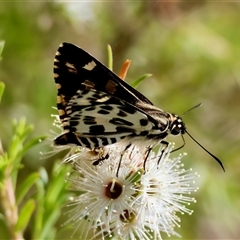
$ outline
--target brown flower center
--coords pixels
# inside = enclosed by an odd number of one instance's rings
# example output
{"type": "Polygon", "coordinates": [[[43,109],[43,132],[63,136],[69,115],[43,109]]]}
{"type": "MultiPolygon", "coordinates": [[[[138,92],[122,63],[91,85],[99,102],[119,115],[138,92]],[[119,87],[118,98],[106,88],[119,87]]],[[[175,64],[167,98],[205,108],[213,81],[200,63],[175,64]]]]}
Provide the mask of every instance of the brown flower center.
{"type": "Polygon", "coordinates": [[[121,194],[123,190],[123,185],[118,182],[114,179],[107,185],[105,193],[107,197],[113,199],[117,199],[121,194]]]}
{"type": "Polygon", "coordinates": [[[130,211],[126,209],[127,210],[124,210],[122,214],[120,216],[120,220],[125,223],[133,222],[135,218],[135,216],[134,212],[130,212],[130,211]]]}

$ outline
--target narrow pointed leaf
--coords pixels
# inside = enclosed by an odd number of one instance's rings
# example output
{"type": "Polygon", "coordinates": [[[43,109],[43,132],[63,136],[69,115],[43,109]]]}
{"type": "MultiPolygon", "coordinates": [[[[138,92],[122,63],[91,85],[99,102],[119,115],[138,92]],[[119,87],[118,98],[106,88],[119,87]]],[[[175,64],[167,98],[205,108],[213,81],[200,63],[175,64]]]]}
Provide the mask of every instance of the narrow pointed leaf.
{"type": "Polygon", "coordinates": [[[16,197],[17,204],[19,205],[22,200],[26,194],[27,194],[30,189],[36,182],[39,178],[39,173],[32,173],[32,174],[28,176],[20,186],[17,192],[16,197]]]}
{"type": "Polygon", "coordinates": [[[5,84],[2,82],[0,82],[0,104],[1,102],[2,96],[5,88],[5,84]]]}
{"type": "Polygon", "coordinates": [[[34,139],[30,141],[26,144],[24,145],[22,149],[19,153],[18,157],[20,157],[24,155],[28,150],[38,144],[43,140],[47,138],[44,136],[43,137],[39,137],[34,139]]]}
{"type": "Polygon", "coordinates": [[[153,75],[151,74],[144,74],[144,75],[132,82],[131,85],[133,88],[137,88],[140,84],[140,83],[146,79],[147,78],[151,77],[153,75]]]}
{"type": "Polygon", "coordinates": [[[2,58],[1,54],[2,56],[2,54],[5,42],[6,41],[0,41],[0,61],[2,58]]]}
{"type": "Polygon", "coordinates": [[[110,45],[108,43],[107,47],[107,51],[108,61],[108,67],[112,72],[113,68],[113,58],[112,49],[110,45]]]}
{"type": "Polygon", "coordinates": [[[23,207],[20,212],[18,221],[15,227],[15,231],[18,232],[23,232],[26,227],[27,226],[32,215],[35,208],[35,203],[33,199],[29,199],[23,207]]]}

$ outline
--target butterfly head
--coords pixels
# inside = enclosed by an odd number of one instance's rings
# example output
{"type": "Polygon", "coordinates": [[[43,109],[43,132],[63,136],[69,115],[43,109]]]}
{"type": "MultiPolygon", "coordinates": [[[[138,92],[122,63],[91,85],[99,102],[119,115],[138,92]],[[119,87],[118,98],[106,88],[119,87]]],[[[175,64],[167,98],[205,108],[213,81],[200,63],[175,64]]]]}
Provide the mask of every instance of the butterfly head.
{"type": "Polygon", "coordinates": [[[169,117],[170,118],[169,121],[170,123],[169,130],[172,135],[177,135],[181,134],[181,135],[185,134],[186,130],[185,124],[184,123],[181,117],[177,115],[173,114],[170,114],[169,117]]]}

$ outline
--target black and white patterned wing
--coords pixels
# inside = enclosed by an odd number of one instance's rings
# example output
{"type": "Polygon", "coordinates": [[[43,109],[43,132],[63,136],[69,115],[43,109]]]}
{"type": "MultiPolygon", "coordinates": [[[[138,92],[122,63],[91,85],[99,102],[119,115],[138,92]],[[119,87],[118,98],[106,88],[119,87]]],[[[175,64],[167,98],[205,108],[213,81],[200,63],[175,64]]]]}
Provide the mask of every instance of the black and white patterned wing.
{"type": "Polygon", "coordinates": [[[157,134],[166,129],[166,118],[159,115],[159,113],[164,113],[159,109],[154,107],[148,99],[121,79],[100,62],[85,51],[75,45],[68,43],[62,43],[56,54],[54,62],[54,76],[56,85],[58,90],[57,99],[57,106],[61,123],[65,132],[55,140],[55,144],[60,145],[71,143],[83,146],[98,146],[110,144],[130,135],[147,135],[149,130],[153,128],[158,129],[157,134]],[[97,138],[106,138],[105,144],[97,143],[97,138]],[[92,144],[85,140],[92,137],[92,144]],[[109,114],[104,114],[107,110],[109,114]],[[158,117],[155,116],[157,111],[158,117]]]}
{"type": "Polygon", "coordinates": [[[88,53],[82,49],[72,44],[68,43],[64,43],[60,45],[60,46],[56,54],[54,62],[54,76],[58,91],[57,107],[58,107],[60,119],[64,119],[66,117],[65,108],[70,99],[75,95],[78,90],[84,90],[90,88],[103,92],[120,99],[126,102],[135,106],[137,102],[141,102],[152,105],[152,103],[144,96],[116,75],[100,62],[88,53]]]}
{"type": "Polygon", "coordinates": [[[152,103],[143,95],[120,78],[87,52],[80,48],[75,45],[68,43],[62,43],[59,48],[56,54],[54,65],[54,73],[57,75],[55,79],[56,83],[62,85],[62,94],[71,96],[77,89],[85,89],[86,83],[90,82],[90,84],[93,84],[93,88],[99,91],[105,92],[115,97],[120,99],[124,98],[125,101],[134,105],[137,101],[141,101],[152,105],[152,103]]]}
{"type": "Polygon", "coordinates": [[[55,145],[74,144],[90,148],[97,148],[115,143],[128,136],[132,136],[139,135],[144,132],[147,132],[152,129],[153,125],[148,119],[147,115],[146,115],[130,105],[105,93],[92,89],[87,90],[78,90],[76,94],[70,99],[66,107],[67,118],[64,119],[63,124],[66,133],[64,133],[55,139],[55,145]]]}

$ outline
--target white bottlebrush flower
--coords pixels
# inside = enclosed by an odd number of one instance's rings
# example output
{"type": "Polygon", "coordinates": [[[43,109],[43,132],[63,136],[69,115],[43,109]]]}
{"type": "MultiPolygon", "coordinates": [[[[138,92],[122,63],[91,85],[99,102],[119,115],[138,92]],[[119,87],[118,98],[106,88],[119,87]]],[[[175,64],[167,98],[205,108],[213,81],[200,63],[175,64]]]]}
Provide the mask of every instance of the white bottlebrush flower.
{"type": "Polygon", "coordinates": [[[120,144],[115,144],[111,146],[105,147],[101,155],[102,160],[97,166],[93,166],[89,158],[90,151],[85,149],[76,155],[71,156],[73,166],[73,170],[69,177],[72,189],[80,193],[76,196],[72,197],[68,205],[72,209],[68,211],[70,217],[67,223],[74,222],[77,230],[83,224],[87,224],[84,233],[81,231],[80,239],[95,239],[99,238],[104,239],[111,237],[118,239],[161,239],[161,233],[164,232],[170,235],[179,235],[175,232],[174,228],[179,225],[180,219],[177,213],[193,213],[185,206],[196,200],[189,195],[198,189],[192,186],[197,175],[191,172],[191,170],[185,170],[181,161],[182,155],[176,158],[170,159],[170,153],[174,146],[172,145],[163,151],[161,150],[156,154],[152,151],[146,159],[145,171],[143,168],[143,163],[147,154],[136,147],[132,147],[124,152],[125,147],[120,144]],[[118,170],[119,160],[122,154],[122,162],[118,170]],[[107,156],[105,160],[103,156],[107,156]]]}

